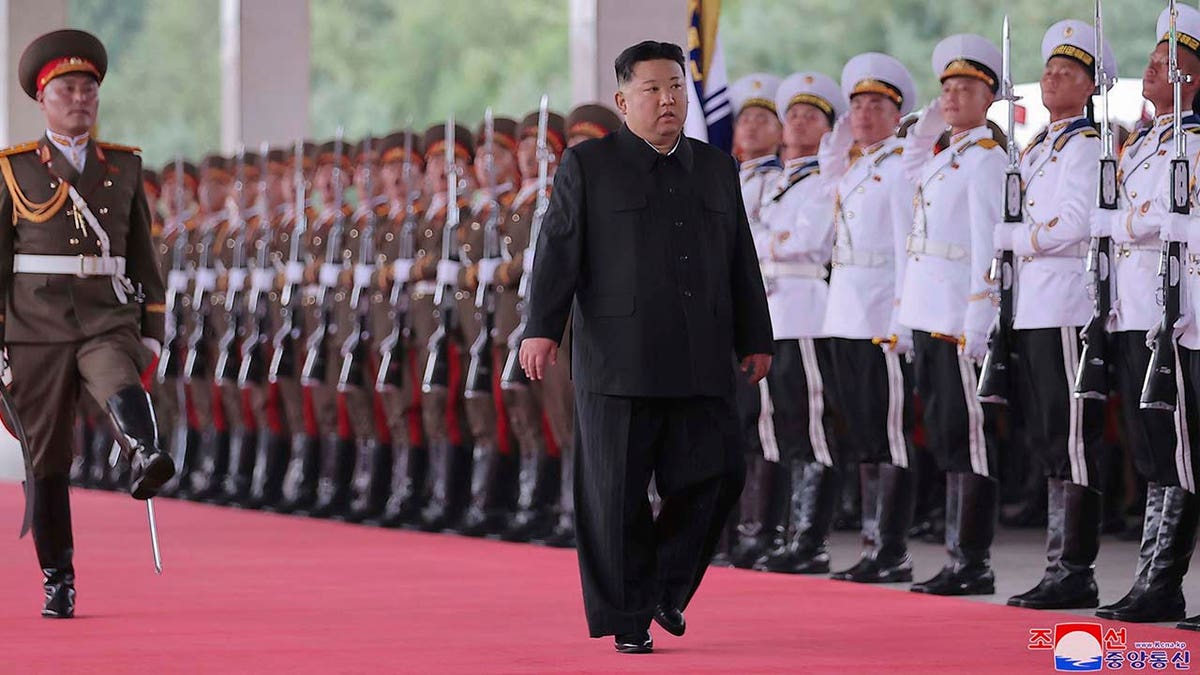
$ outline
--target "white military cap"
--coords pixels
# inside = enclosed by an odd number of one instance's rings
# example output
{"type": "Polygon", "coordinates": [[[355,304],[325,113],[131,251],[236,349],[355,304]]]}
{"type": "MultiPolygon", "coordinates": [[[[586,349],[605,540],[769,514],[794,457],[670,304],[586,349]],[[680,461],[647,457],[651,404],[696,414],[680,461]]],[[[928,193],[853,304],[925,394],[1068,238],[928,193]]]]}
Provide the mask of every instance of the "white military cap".
{"type": "MultiPolygon", "coordinates": [[[[1177,16],[1176,25],[1179,45],[1200,58],[1200,11],[1189,5],[1176,4],[1177,16]]],[[[1158,43],[1169,42],[1170,18],[1169,9],[1164,9],[1158,18],[1156,31],[1159,36],[1158,43]]]]}
{"type": "MultiPolygon", "coordinates": [[[[1067,57],[1083,65],[1085,69],[1094,74],[1096,63],[1096,49],[1095,30],[1093,25],[1075,19],[1067,19],[1054,24],[1045,33],[1042,44],[1042,56],[1044,63],[1056,56],[1067,57]]],[[[1117,75],[1117,62],[1109,41],[1105,35],[1103,61],[1104,71],[1108,76],[1110,88],[1117,75]]]]}
{"type": "Polygon", "coordinates": [[[803,103],[817,108],[823,112],[832,125],[836,120],[848,108],[848,101],[835,81],[826,75],[815,72],[798,72],[790,75],[781,82],[776,92],[775,100],[778,115],[782,122],[791,105],[803,103]]]}
{"type": "Polygon", "coordinates": [[[773,74],[755,73],[743,77],[734,82],[729,89],[729,96],[733,105],[735,117],[746,107],[757,106],[768,110],[773,113],[777,112],[776,108],[775,95],[781,79],[773,74]]]}
{"type": "Polygon", "coordinates": [[[909,71],[898,59],[885,54],[874,52],[867,52],[856,56],[849,60],[843,69],[841,77],[841,87],[845,96],[850,99],[859,94],[874,93],[883,95],[894,101],[899,107],[901,116],[908,114],[913,108],[916,100],[916,91],[913,79],[909,71]]]}
{"type": "Polygon", "coordinates": [[[991,42],[982,36],[971,34],[958,34],[946,38],[937,44],[933,52],[932,67],[941,82],[952,77],[962,76],[975,78],[985,82],[993,92],[999,91],[999,74],[1002,64],[1002,56],[1000,50],[991,42]]]}

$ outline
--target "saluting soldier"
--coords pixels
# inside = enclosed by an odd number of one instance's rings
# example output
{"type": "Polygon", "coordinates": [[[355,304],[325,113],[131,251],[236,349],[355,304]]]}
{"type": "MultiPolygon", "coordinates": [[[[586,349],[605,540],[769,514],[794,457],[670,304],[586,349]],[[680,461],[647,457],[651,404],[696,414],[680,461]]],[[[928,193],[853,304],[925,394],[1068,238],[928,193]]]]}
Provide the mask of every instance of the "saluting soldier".
{"type": "MultiPolygon", "coordinates": [[[[486,119],[476,131],[476,153],[473,169],[479,188],[472,197],[458,236],[462,262],[456,295],[464,343],[469,351],[468,357],[473,363],[488,307],[476,307],[479,293],[489,293],[493,323],[495,318],[496,282],[495,272],[501,260],[498,256],[484,260],[489,226],[498,239],[507,218],[520,181],[516,160],[518,124],[514,119],[496,116],[493,120],[492,143],[487,142],[486,119]]],[[[477,383],[480,389],[464,391],[466,411],[474,440],[473,473],[471,483],[471,502],[460,529],[461,533],[470,536],[498,535],[505,527],[517,504],[517,472],[527,468],[519,461],[517,443],[512,434],[499,386],[499,374],[503,367],[502,356],[507,350],[495,348],[498,332],[492,325],[492,354],[494,376],[488,382],[466,383],[467,388],[477,383]]],[[[499,247],[490,254],[501,253],[499,247]]]]}
{"type": "Polygon", "coordinates": [[[421,139],[411,128],[385,136],[380,145],[380,176],[388,207],[387,218],[379,225],[377,248],[377,275],[382,293],[376,305],[374,329],[381,352],[397,357],[397,362],[389,366],[394,375],[380,390],[392,444],[391,482],[387,501],[378,522],[385,527],[411,526],[417,523],[428,499],[427,482],[429,454],[421,419],[421,381],[424,363],[418,360],[421,348],[413,338],[410,294],[415,292],[410,282],[418,232],[425,204],[422,195],[424,160],[421,139]]]}
{"type": "MultiPolygon", "coordinates": [[[[1094,214],[1093,234],[1113,237],[1112,283],[1114,319],[1110,324],[1117,360],[1117,387],[1123,402],[1122,415],[1137,471],[1148,483],[1141,545],[1133,586],[1120,600],[1097,609],[1097,617],[1133,622],[1177,621],[1186,615],[1182,585],[1195,544],[1200,511],[1194,474],[1196,409],[1195,387],[1196,363],[1195,350],[1200,349],[1200,334],[1197,329],[1195,274],[1182,274],[1183,320],[1175,325],[1179,348],[1177,405],[1175,411],[1139,408],[1142,387],[1151,361],[1146,339],[1164,318],[1159,296],[1164,284],[1158,272],[1163,240],[1183,241],[1195,230],[1196,202],[1192,178],[1190,218],[1171,215],[1171,162],[1174,157],[1174,98],[1169,69],[1169,10],[1162,11],[1156,25],[1157,42],[1143,75],[1143,95],[1155,110],[1156,118],[1128,139],[1118,166],[1119,209],[1094,214]]],[[[1200,12],[1190,6],[1178,5],[1178,61],[1183,76],[1181,104],[1185,148],[1194,177],[1200,145],[1200,119],[1192,110],[1200,85],[1200,12]]],[[[1193,268],[1197,249],[1189,249],[1186,264],[1193,268]]]]}
{"type": "Polygon", "coordinates": [[[913,591],[942,595],[991,594],[995,589],[989,554],[997,517],[996,445],[993,404],[983,404],[976,398],[978,367],[987,350],[987,332],[994,319],[993,289],[989,271],[994,256],[993,229],[1002,216],[1003,174],[1007,156],[987,125],[986,114],[998,91],[1001,54],[996,46],[979,35],[952,35],[934,47],[933,68],[941,83],[941,95],[930,104],[910,131],[904,147],[904,163],[917,189],[900,302],[899,323],[913,330],[916,387],[925,404],[925,428],[941,469],[947,474],[946,546],[949,559],[937,576],[911,587],[913,591]],[[935,142],[948,126],[951,132],[949,147],[934,155],[935,142]]]}
{"type": "MultiPolygon", "coordinates": [[[[835,579],[867,583],[912,581],[912,565],[905,540],[913,517],[916,485],[908,436],[912,385],[908,357],[912,349],[912,332],[898,322],[899,299],[906,259],[905,243],[912,224],[914,188],[902,170],[903,141],[895,136],[901,118],[914,107],[915,86],[909,71],[895,58],[881,53],[865,53],[852,58],[843,68],[841,86],[850,99],[850,114],[837,124],[821,150],[821,171],[835,181],[834,208],[836,227],[829,299],[823,325],[832,342],[834,393],[847,421],[847,460],[858,463],[863,553],[856,565],[833,575],[835,579]],[[850,162],[851,146],[858,146],[858,155],[850,162]]],[[[814,475],[804,477],[814,496],[804,504],[813,509],[815,522],[827,522],[836,486],[826,470],[813,465],[814,475]]],[[[814,565],[827,566],[828,557],[823,540],[827,525],[797,547],[809,551],[814,565]]]]}
{"type": "Polygon", "coordinates": [[[824,479],[839,461],[829,439],[832,434],[831,392],[825,383],[831,374],[830,347],[822,326],[829,287],[826,281],[834,243],[833,183],[822,172],[817,156],[820,142],[849,104],[838,83],[821,73],[802,72],[789,75],[778,85],[775,99],[777,114],[783,126],[781,158],[784,168],[766,194],[760,213],[765,232],[759,240],[761,265],[775,340],[775,356],[771,372],[759,383],[762,405],[759,422],[763,459],[781,465],[780,490],[770,496],[785,513],[768,533],[770,548],[753,562],[757,569],[786,572],[826,571],[818,561],[814,570],[811,549],[822,548],[830,517],[817,524],[812,508],[804,505],[816,494],[806,477],[811,473],[824,479]]]}
{"type": "Polygon", "coordinates": [[[65,29],[38,37],[23,51],[18,68],[19,83],[45,114],[47,132],[40,139],[0,152],[0,211],[10,215],[0,229],[0,289],[6,302],[0,308],[0,338],[11,377],[12,401],[29,437],[26,496],[32,501],[32,533],[43,578],[45,618],[71,618],[75,611],[75,578],[68,474],[71,465],[76,404],[84,391],[104,404],[119,433],[131,464],[130,490],[135,499],[150,499],[175,472],[170,457],[160,450],[152,404],[139,376],[160,350],[164,334],[164,289],[151,236],[151,218],[141,179],[141,161],[134,148],[98,142],[89,135],[96,122],[100,86],[108,62],[104,46],[90,33],[65,29]]]}

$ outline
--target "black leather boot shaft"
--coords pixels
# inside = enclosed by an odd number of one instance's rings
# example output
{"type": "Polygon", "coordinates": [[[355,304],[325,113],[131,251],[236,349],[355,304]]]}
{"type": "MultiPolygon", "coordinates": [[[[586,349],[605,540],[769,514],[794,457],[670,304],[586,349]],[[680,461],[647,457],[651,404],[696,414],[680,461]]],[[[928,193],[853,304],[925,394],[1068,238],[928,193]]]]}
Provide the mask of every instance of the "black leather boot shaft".
{"type": "Polygon", "coordinates": [[[75,597],[75,572],[73,566],[73,537],[69,493],[69,477],[65,475],[34,479],[33,492],[32,534],[39,563],[43,576],[44,600],[42,616],[48,618],[70,618],[74,617],[75,597]]]}
{"type": "Polygon", "coordinates": [[[159,448],[157,426],[150,397],[141,386],[129,386],[115,393],[106,402],[110,417],[123,438],[123,445],[128,451],[130,474],[129,482],[131,494],[137,499],[146,499],[156,496],[158,492],[175,474],[174,461],[159,448]]]}

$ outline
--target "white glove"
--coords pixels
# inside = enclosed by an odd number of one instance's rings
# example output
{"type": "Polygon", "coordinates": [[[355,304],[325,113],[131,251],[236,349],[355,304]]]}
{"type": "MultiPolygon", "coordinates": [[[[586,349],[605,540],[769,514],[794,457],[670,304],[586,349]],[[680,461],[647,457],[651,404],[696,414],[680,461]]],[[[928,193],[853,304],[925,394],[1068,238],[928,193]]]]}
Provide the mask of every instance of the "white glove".
{"type": "Polygon", "coordinates": [[[217,275],[215,269],[209,268],[201,268],[196,271],[195,281],[197,287],[205,291],[213,291],[216,287],[217,275]]]}
{"type": "Polygon", "coordinates": [[[1186,242],[1188,238],[1188,234],[1194,216],[1169,212],[1163,218],[1159,233],[1160,239],[1165,242],[1186,242]]]}
{"type": "Polygon", "coordinates": [[[854,142],[853,134],[850,119],[850,112],[845,112],[837,120],[832,130],[827,136],[830,150],[842,155],[848,154],[854,142]]]}
{"type": "Polygon", "coordinates": [[[142,337],[141,342],[148,350],[152,352],[155,357],[158,357],[161,353],[161,343],[155,339],[147,337],[142,337]]]}
{"type": "Polygon", "coordinates": [[[414,261],[413,259],[398,259],[393,261],[392,266],[394,283],[404,283],[409,280],[414,261]]]}
{"type": "Polygon", "coordinates": [[[1015,223],[1001,222],[995,224],[993,232],[993,248],[998,251],[1013,250],[1013,244],[1015,237],[1015,233],[1022,223],[1015,223]]]}
{"type": "Polygon", "coordinates": [[[437,266],[437,284],[444,286],[457,287],[459,270],[461,266],[459,262],[448,260],[440,260],[437,266]]]}
{"type": "Polygon", "coordinates": [[[252,289],[257,292],[267,291],[274,287],[275,280],[275,274],[274,270],[269,268],[265,269],[259,269],[257,268],[253,270],[251,278],[252,289]]]}
{"type": "Polygon", "coordinates": [[[353,278],[355,286],[361,288],[365,288],[371,285],[371,281],[375,271],[373,265],[361,264],[357,264],[354,269],[353,278]]]}
{"type": "Polygon", "coordinates": [[[304,263],[298,262],[288,262],[285,267],[284,271],[285,279],[288,284],[303,284],[305,268],[304,263]]]}
{"type": "Polygon", "coordinates": [[[480,286],[488,286],[493,284],[496,271],[502,262],[499,258],[484,258],[479,261],[477,273],[478,282],[480,286]]]}
{"type": "Polygon", "coordinates": [[[327,288],[334,288],[338,286],[339,282],[340,274],[342,270],[342,266],[332,263],[323,263],[320,268],[318,278],[319,284],[327,288]]]}
{"type": "Polygon", "coordinates": [[[960,349],[961,356],[976,363],[982,362],[988,351],[988,339],[985,333],[974,331],[967,331],[965,334],[965,340],[960,349]]]}
{"type": "Polygon", "coordinates": [[[248,275],[245,268],[231,268],[227,274],[227,288],[232,291],[235,291],[244,289],[246,280],[248,275]]]}
{"type": "Polygon", "coordinates": [[[1091,212],[1090,227],[1090,236],[1094,238],[1105,237],[1111,237],[1113,234],[1113,224],[1114,220],[1121,212],[1118,210],[1112,210],[1093,208],[1091,212]]]}
{"type": "Polygon", "coordinates": [[[171,290],[181,293],[186,291],[189,279],[189,273],[183,270],[169,270],[167,276],[167,287],[171,290]]]}
{"type": "Polygon", "coordinates": [[[917,137],[934,140],[944,132],[947,126],[940,110],[940,97],[933,100],[924,110],[918,120],[911,129],[911,133],[917,137]]]}

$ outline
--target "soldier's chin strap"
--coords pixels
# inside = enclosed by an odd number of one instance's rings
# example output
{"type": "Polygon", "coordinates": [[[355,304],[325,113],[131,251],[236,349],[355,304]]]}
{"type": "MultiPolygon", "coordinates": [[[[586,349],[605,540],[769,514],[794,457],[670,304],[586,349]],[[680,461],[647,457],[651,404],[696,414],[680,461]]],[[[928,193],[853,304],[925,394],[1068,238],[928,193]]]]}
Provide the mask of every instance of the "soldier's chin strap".
{"type": "MultiPolygon", "coordinates": [[[[90,209],[86,202],[73,185],[68,184],[68,193],[77,211],[85,220],[97,238],[100,245],[102,259],[111,259],[110,239],[98,220],[90,209]]],[[[113,288],[119,303],[124,304],[129,303],[129,296],[135,292],[132,283],[125,275],[123,268],[111,275],[113,288]]]]}

